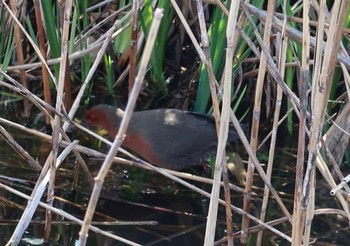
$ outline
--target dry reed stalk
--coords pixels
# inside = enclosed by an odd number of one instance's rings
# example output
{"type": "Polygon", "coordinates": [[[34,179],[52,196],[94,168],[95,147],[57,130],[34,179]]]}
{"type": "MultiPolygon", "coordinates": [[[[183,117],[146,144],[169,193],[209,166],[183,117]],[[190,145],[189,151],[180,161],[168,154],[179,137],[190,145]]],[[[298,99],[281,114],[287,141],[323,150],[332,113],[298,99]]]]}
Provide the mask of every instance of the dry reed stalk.
{"type": "MultiPolygon", "coordinates": [[[[224,161],[222,167],[222,177],[224,185],[225,208],[226,217],[227,243],[228,246],[232,246],[234,245],[233,240],[233,230],[232,215],[232,211],[230,206],[231,204],[231,195],[230,191],[229,182],[230,182],[228,172],[227,161],[224,161]]],[[[223,154],[223,158],[227,158],[225,151],[223,154]]],[[[220,185],[221,187],[221,183],[220,181],[220,185]]]]}
{"type": "Polygon", "coordinates": [[[138,27],[138,15],[139,7],[140,5],[139,0],[133,0],[132,11],[132,21],[131,25],[132,29],[131,33],[130,54],[130,61],[128,66],[130,66],[129,73],[129,94],[131,93],[136,75],[137,59],[137,51],[138,27]]]}
{"type": "MultiPolygon", "coordinates": [[[[113,89],[114,88],[118,85],[124,81],[125,81],[126,77],[130,74],[129,69],[130,71],[130,64],[127,64],[126,68],[124,70],[120,75],[116,81],[113,85],[113,89]]],[[[141,32],[137,40],[137,50],[141,50],[142,47],[144,42],[144,36],[145,36],[143,32],[141,32]]],[[[122,28],[125,28],[129,26],[130,25],[126,25],[122,28]]]]}
{"type": "MultiPolygon", "coordinates": [[[[255,154],[257,149],[258,143],[259,128],[261,109],[261,103],[265,78],[266,69],[267,65],[267,59],[265,53],[263,52],[260,57],[259,66],[259,70],[255,89],[254,104],[252,115],[253,116],[252,121],[250,143],[252,149],[255,154]]],[[[272,0],[269,0],[267,8],[267,16],[265,24],[264,35],[264,43],[266,47],[270,47],[271,31],[271,26],[273,15],[275,11],[275,6],[276,2],[272,0]]],[[[251,191],[254,177],[254,171],[255,169],[251,159],[249,157],[248,165],[245,190],[247,192],[251,191]]],[[[241,231],[242,229],[241,240],[241,244],[247,244],[248,237],[247,230],[249,226],[249,221],[247,217],[243,217],[242,222],[241,231]]],[[[250,197],[246,196],[244,198],[243,209],[248,212],[251,206],[250,197]]],[[[267,52],[270,50],[268,48],[267,52]]]]}
{"type": "MultiPolygon", "coordinates": [[[[219,103],[217,95],[218,83],[216,79],[213,71],[211,55],[210,56],[209,41],[206,25],[204,17],[203,3],[199,0],[197,0],[197,9],[199,24],[201,32],[201,42],[203,46],[203,51],[206,58],[207,64],[205,64],[207,69],[209,81],[209,85],[210,89],[214,114],[215,123],[217,132],[219,135],[220,117],[220,112],[219,103]]],[[[233,233],[232,216],[232,212],[230,206],[231,202],[231,198],[229,185],[228,178],[227,166],[223,164],[223,176],[225,196],[226,208],[226,223],[227,233],[228,237],[227,242],[228,245],[233,245],[233,239],[232,235],[233,233]]],[[[223,155],[226,156],[226,154],[223,155]]]]}
{"type": "MultiPolygon", "coordinates": [[[[13,27],[14,31],[14,35],[15,39],[16,47],[17,60],[20,65],[24,64],[24,58],[22,42],[22,35],[19,27],[17,23],[15,21],[13,27]]],[[[23,115],[25,119],[29,118],[30,114],[30,106],[28,101],[25,97],[23,100],[23,115]]],[[[18,17],[19,15],[17,9],[18,8],[20,7],[15,0],[11,0],[10,3],[11,9],[13,13],[13,14],[18,21],[19,23],[18,17]]],[[[27,78],[24,70],[22,69],[20,70],[19,71],[21,84],[25,87],[28,88],[27,78]]]]}
{"type": "MultiPolygon", "coordinates": [[[[34,0],[33,2],[34,6],[36,22],[38,35],[39,49],[40,47],[41,54],[46,61],[46,46],[45,42],[44,29],[42,24],[43,22],[41,13],[41,9],[39,0],[34,0]]],[[[41,67],[41,71],[43,83],[43,89],[45,102],[51,105],[52,101],[51,96],[49,76],[47,69],[44,63],[42,63],[41,67]]],[[[47,125],[50,125],[50,118],[46,115],[45,120],[47,125]]]]}
{"type": "MultiPolygon", "coordinates": [[[[268,48],[265,46],[263,41],[259,33],[257,28],[248,11],[248,5],[243,1],[241,1],[242,5],[242,9],[245,14],[247,17],[247,19],[252,26],[254,30],[254,33],[258,43],[259,43],[260,47],[265,54],[267,59],[267,69],[270,74],[282,89],[284,93],[288,98],[294,109],[296,114],[298,115],[299,113],[298,108],[300,107],[300,103],[299,99],[284,82],[274,62],[274,60],[269,52],[268,53],[268,48]]],[[[253,43],[251,41],[247,36],[242,29],[239,29],[241,36],[247,43],[252,50],[259,59],[260,57],[260,53],[253,43]]],[[[288,26],[286,26],[286,31],[288,30],[288,26]]]]}
{"type": "Polygon", "coordinates": [[[125,110],[125,113],[121,122],[118,133],[107,155],[95,180],[95,184],[93,190],[87,210],[84,218],[84,222],[81,228],[79,239],[81,245],[86,245],[88,234],[89,227],[91,223],[92,219],[100,193],[102,188],[103,182],[109,170],[112,163],[113,158],[118,153],[118,149],[121,145],[133,111],[136,103],[137,98],[141,90],[149,59],[151,55],[160,23],[163,13],[163,11],[157,8],[154,13],[154,18],[152,24],[150,28],[149,36],[146,43],[144,51],[140,63],[140,68],[135,80],[134,86],[131,92],[130,97],[125,110]]]}
{"type": "MultiPolygon", "coordinates": [[[[214,175],[214,182],[212,188],[207,221],[204,245],[213,245],[215,233],[217,217],[219,195],[220,193],[220,183],[223,165],[226,165],[226,160],[225,149],[227,141],[229,124],[229,116],[231,109],[231,95],[232,73],[233,53],[234,55],[233,40],[236,33],[236,27],[238,16],[238,11],[240,3],[238,2],[232,2],[229,13],[228,22],[226,30],[227,44],[224,74],[223,76],[224,80],[224,89],[220,124],[218,136],[218,144],[216,156],[214,175]]],[[[230,243],[233,244],[232,240],[230,243]]]]}
{"type": "MultiPolygon", "coordinates": [[[[209,40],[204,15],[203,4],[201,0],[196,0],[197,8],[198,18],[201,34],[201,41],[203,48],[204,54],[206,57],[207,64],[205,64],[207,70],[209,81],[209,87],[210,89],[213,108],[215,123],[217,134],[219,134],[220,118],[220,114],[219,101],[217,95],[217,91],[219,86],[214,74],[210,52],[209,44],[209,40]]],[[[231,203],[230,198],[230,190],[228,186],[228,179],[227,168],[224,164],[224,168],[223,177],[225,194],[226,210],[226,223],[228,239],[227,242],[228,245],[233,245],[232,230],[232,214],[230,206],[231,203]]]]}
{"type": "Polygon", "coordinates": [[[302,226],[300,224],[304,223],[299,204],[301,200],[302,186],[303,174],[304,170],[306,133],[306,122],[307,100],[307,93],[308,87],[310,51],[310,37],[309,26],[310,20],[309,16],[310,12],[310,4],[309,0],[303,2],[303,33],[302,52],[303,50],[302,58],[302,62],[300,72],[300,76],[301,80],[299,84],[300,109],[299,120],[298,150],[297,156],[296,171],[295,183],[294,198],[293,216],[292,239],[292,245],[301,245],[302,226]]]}

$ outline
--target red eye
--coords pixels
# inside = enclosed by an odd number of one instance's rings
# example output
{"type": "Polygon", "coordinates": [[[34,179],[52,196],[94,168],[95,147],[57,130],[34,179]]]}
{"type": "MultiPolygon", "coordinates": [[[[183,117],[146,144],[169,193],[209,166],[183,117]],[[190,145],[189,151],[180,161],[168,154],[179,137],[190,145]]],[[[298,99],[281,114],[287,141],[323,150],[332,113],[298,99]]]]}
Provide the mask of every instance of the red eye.
{"type": "Polygon", "coordinates": [[[91,114],[90,114],[86,116],[86,121],[89,122],[96,122],[97,118],[95,115],[91,114]]]}

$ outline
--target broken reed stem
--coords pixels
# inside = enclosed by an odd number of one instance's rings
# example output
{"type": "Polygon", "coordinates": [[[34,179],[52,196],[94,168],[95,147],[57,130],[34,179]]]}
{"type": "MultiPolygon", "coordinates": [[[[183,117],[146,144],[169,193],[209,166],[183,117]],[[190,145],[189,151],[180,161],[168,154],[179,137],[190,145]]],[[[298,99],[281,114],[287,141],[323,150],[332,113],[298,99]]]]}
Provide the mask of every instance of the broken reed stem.
{"type": "MultiPolygon", "coordinates": [[[[316,164],[316,165],[318,169],[327,183],[330,187],[336,187],[336,182],[335,182],[331,172],[328,167],[323,158],[319,150],[317,151],[316,164]]],[[[348,201],[344,197],[339,191],[337,194],[335,194],[336,197],[343,208],[344,212],[346,215],[348,220],[350,221],[350,210],[348,201]]]]}

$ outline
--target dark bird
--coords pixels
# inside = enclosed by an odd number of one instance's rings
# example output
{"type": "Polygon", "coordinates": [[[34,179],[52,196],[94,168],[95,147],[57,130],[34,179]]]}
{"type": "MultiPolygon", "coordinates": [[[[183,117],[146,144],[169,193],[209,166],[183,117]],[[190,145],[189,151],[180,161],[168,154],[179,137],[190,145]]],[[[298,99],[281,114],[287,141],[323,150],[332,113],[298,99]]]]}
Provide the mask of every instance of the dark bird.
{"type": "MultiPolygon", "coordinates": [[[[216,152],[217,144],[217,135],[215,125],[214,118],[209,115],[174,109],[157,109],[135,112],[133,112],[122,146],[134,152],[151,163],[160,167],[176,170],[183,169],[193,165],[199,164],[211,155],[216,152]]],[[[118,132],[122,117],[124,113],[121,109],[107,105],[97,105],[88,110],[84,120],[88,126],[101,128],[106,130],[110,136],[114,138],[118,132]]],[[[232,142],[236,141],[238,137],[235,130],[230,129],[228,139],[228,141],[232,142]]]]}

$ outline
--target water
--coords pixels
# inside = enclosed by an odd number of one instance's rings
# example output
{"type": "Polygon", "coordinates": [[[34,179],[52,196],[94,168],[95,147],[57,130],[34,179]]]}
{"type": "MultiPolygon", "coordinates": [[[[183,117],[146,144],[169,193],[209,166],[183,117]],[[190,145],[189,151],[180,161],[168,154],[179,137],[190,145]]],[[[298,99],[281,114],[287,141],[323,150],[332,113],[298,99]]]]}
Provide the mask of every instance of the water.
{"type": "MultiPolygon", "coordinates": [[[[158,174],[138,168],[121,165],[113,165],[105,181],[94,219],[94,224],[100,228],[143,245],[202,245],[205,231],[207,209],[209,203],[208,199],[158,174]],[[115,223],[119,221],[122,225],[115,223]]],[[[77,176],[74,155],[70,155],[57,172],[54,206],[82,219],[90,197],[91,187],[80,168],[77,176]],[[75,177],[78,177],[75,188],[75,177]]],[[[0,152],[0,182],[29,195],[38,177],[38,172],[32,169],[5,143],[1,139],[0,152]]],[[[315,217],[312,235],[316,245],[324,245],[324,243],[333,243],[333,245],[349,245],[349,232],[346,220],[340,216],[332,215],[327,216],[323,215],[315,217]]],[[[4,245],[11,236],[26,204],[26,200],[1,189],[1,210],[0,245],[4,245]]],[[[294,185],[294,159],[284,153],[291,150],[279,150],[278,166],[274,170],[272,181],[288,208],[292,212],[294,185]]],[[[50,245],[73,245],[77,243],[80,226],[54,215],[50,245]]],[[[50,144],[35,137],[12,130],[11,133],[21,146],[33,157],[42,163],[46,160],[50,144]]],[[[39,207],[34,216],[32,222],[22,239],[21,245],[42,245],[45,216],[45,210],[39,207]]],[[[317,205],[324,207],[337,207],[337,203],[328,194],[328,187],[319,181],[317,191],[317,205]]],[[[88,245],[123,245],[104,236],[89,232],[88,245]]],[[[263,183],[257,176],[254,191],[257,195],[252,197],[254,206],[251,213],[258,215],[260,207],[263,183]]],[[[217,240],[224,237],[226,232],[224,208],[220,205],[216,235],[217,240]]],[[[286,241],[268,231],[264,235],[265,245],[289,245],[286,241]]],[[[97,173],[102,161],[92,157],[83,156],[88,165],[94,177],[97,173]]],[[[268,210],[269,220],[282,217],[281,211],[271,201],[268,210]]],[[[232,201],[235,206],[242,207],[242,197],[240,193],[232,191],[232,201]]],[[[235,233],[240,229],[241,216],[234,213],[233,217],[235,233]]],[[[283,223],[277,228],[290,235],[291,226],[287,223],[283,223]]],[[[192,173],[203,175],[202,167],[196,167],[186,170],[192,173]]],[[[210,193],[210,185],[192,182],[210,193]]],[[[81,141],[85,144],[98,148],[94,143],[81,141]]],[[[102,152],[108,149],[102,146],[102,152]]]]}

